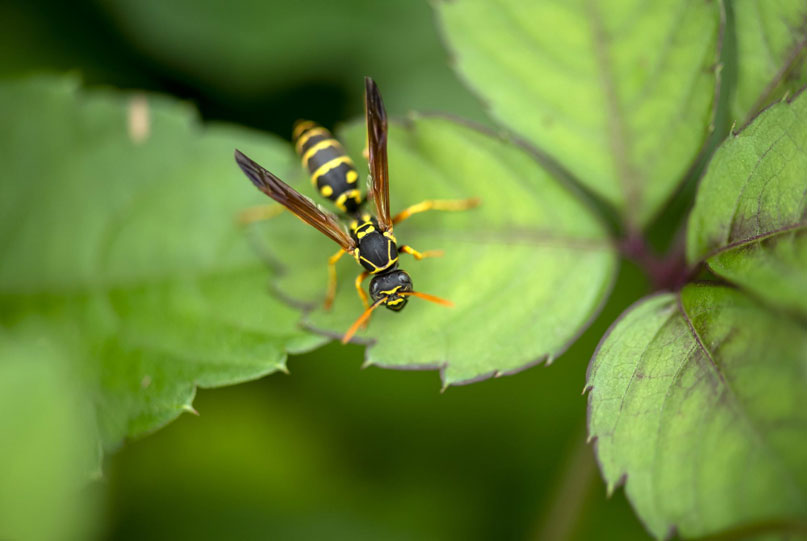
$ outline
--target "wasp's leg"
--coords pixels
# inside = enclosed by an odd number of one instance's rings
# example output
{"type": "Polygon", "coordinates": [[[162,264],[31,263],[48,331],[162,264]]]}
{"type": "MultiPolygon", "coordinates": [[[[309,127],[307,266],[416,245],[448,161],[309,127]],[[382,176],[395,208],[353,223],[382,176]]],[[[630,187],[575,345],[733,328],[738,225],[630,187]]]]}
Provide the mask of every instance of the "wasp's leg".
{"type": "Polygon", "coordinates": [[[237,221],[240,225],[245,226],[255,222],[267,220],[279,215],[284,209],[283,205],[275,204],[274,204],[249,207],[239,212],[237,216],[237,221]]]}
{"type": "Polygon", "coordinates": [[[405,220],[415,214],[431,210],[459,211],[469,209],[477,206],[481,203],[479,198],[470,198],[462,200],[426,200],[407,208],[396,215],[393,219],[393,223],[396,224],[405,220]]]}
{"type": "Polygon", "coordinates": [[[424,252],[420,252],[407,245],[403,245],[398,248],[399,253],[403,252],[411,255],[417,260],[421,260],[426,258],[435,257],[440,257],[445,253],[441,250],[432,250],[424,252]]]}
{"type": "Polygon", "coordinates": [[[355,281],[355,285],[356,289],[365,309],[369,308],[369,301],[367,295],[362,288],[362,283],[365,278],[369,275],[369,272],[365,271],[358,275],[355,281]]]}
{"type": "Polygon", "coordinates": [[[331,308],[336,292],[337,278],[335,265],[344,254],[346,253],[344,249],[341,249],[328,259],[328,287],[326,297],[324,303],[324,307],[326,310],[331,308]]]}

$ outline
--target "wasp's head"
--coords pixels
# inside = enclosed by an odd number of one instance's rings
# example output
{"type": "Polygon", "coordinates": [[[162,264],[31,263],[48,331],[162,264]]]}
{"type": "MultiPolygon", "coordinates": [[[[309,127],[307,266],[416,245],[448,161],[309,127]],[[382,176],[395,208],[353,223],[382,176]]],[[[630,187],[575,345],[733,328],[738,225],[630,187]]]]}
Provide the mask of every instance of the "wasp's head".
{"type": "Polygon", "coordinates": [[[370,283],[369,289],[373,302],[377,302],[383,299],[383,304],[389,309],[395,311],[401,311],[408,301],[408,296],[401,294],[405,292],[412,292],[412,281],[409,275],[403,270],[394,270],[394,271],[374,276],[370,283]]]}

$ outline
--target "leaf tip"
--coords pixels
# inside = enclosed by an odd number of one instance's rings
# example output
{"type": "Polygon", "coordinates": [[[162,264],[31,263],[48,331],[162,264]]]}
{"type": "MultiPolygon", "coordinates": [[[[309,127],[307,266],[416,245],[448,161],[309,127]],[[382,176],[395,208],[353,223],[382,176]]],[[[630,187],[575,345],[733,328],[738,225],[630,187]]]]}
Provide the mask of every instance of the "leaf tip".
{"type": "Polygon", "coordinates": [[[609,480],[607,483],[606,492],[607,498],[611,498],[617,489],[625,485],[627,478],[627,473],[623,473],[615,482],[609,480]]]}
{"type": "Polygon", "coordinates": [[[198,411],[190,404],[185,404],[181,406],[181,410],[192,414],[196,416],[200,415],[198,411]]]}

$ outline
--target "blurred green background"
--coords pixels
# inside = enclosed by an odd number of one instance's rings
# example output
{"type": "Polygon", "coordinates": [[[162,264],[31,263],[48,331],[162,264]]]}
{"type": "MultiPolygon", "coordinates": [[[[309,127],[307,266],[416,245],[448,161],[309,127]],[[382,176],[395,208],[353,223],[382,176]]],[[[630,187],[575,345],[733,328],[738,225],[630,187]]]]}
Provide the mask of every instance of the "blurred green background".
{"type": "MultiPolygon", "coordinates": [[[[99,502],[98,536],[109,539],[641,539],[647,536],[619,491],[608,500],[589,446],[583,443],[586,400],[582,393],[587,363],[607,326],[625,306],[648,290],[635,268],[626,267],[603,314],[576,345],[550,367],[536,367],[518,375],[439,392],[438,374],[361,369],[363,349],[332,344],[312,353],[289,359],[290,376],[278,375],[235,387],[201,391],[194,404],[201,416],[186,415],[150,437],[128,444],[105,461],[103,479],[87,489],[89,500],[99,502]]],[[[371,75],[380,83],[390,114],[403,115],[409,110],[443,111],[488,124],[483,108],[452,72],[428,3],[410,0],[312,0],[302,3],[248,0],[225,3],[210,1],[111,0],[104,2],[5,2],[0,7],[4,30],[0,35],[0,74],[8,78],[27,73],[78,71],[87,85],[152,90],[194,102],[205,120],[224,120],[287,136],[297,117],[314,118],[329,127],[362,114],[363,75],[371,75]]]]}

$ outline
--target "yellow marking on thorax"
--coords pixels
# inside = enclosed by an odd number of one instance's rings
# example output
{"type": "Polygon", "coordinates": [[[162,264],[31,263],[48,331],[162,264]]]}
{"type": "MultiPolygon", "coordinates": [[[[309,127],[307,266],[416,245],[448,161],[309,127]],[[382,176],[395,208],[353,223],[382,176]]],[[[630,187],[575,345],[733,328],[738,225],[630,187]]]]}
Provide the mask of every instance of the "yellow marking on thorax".
{"type": "Polygon", "coordinates": [[[375,268],[371,272],[369,270],[370,274],[377,274],[387,270],[392,266],[398,261],[398,257],[393,258],[388,260],[387,264],[382,267],[378,267],[376,264],[362,256],[357,257],[357,262],[360,259],[365,261],[375,268]]]}
{"type": "Polygon", "coordinates": [[[309,129],[297,137],[299,137],[296,142],[296,149],[299,155],[302,151],[302,149],[309,139],[318,135],[329,136],[331,135],[327,129],[320,127],[314,127],[309,129]]]}
{"type": "Polygon", "coordinates": [[[298,138],[303,133],[307,130],[316,126],[316,123],[312,121],[300,121],[294,126],[293,133],[293,138],[298,138]]]}
{"type": "Polygon", "coordinates": [[[352,165],[352,160],[347,156],[340,156],[329,161],[319,167],[312,175],[312,182],[316,183],[319,178],[320,177],[343,164],[348,164],[352,165]]]}
{"type": "Polygon", "coordinates": [[[368,226],[370,227],[357,229],[356,232],[357,239],[361,239],[368,234],[373,232],[376,230],[375,229],[372,225],[368,226]]]}
{"type": "Polygon", "coordinates": [[[389,239],[394,243],[397,245],[397,240],[390,229],[382,234],[389,239]]]}
{"type": "Polygon", "coordinates": [[[310,148],[306,151],[302,158],[303,165],[307,167],[310,160],[318,151],[328,148],[332,147],[336,149],[341,149],[340,145],[337,140],[330,138],[332,139],[326,139],[317,143],[310,148]]]}

